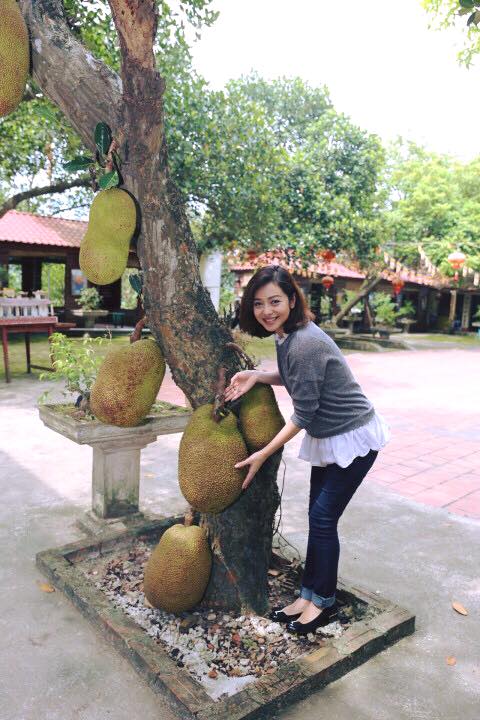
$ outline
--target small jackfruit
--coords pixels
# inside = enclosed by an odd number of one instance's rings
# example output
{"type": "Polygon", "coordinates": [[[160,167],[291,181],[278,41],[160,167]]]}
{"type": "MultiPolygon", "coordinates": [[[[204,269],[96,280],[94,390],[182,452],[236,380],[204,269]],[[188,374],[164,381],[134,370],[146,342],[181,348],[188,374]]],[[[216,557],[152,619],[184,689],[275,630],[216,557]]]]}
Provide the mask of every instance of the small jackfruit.
{"type": "Polygon", "coordinates": [[[0,118],[14,111],[21,101],[24,93],[30,62],[28,30],[16,0],[0,0],[0,118]]]}
{"type": "Polygon", "coordinates": [[[286,424],[278,407],[275,395],[270,385],[256,383],[242,398],[239,414],[240,428],[250,454],[265,447],[286,424]]]}
{"type": "Polygon", "coordinates": [[[191,609],[202,599],[208,583],[212,564],[212,558],[205,530],[197,526],[176,524],[164,532],[159,543],[153,551],[146,565],[144,576],[144,594],[152,606],[171,612],[178,613],[191,609]]]}
{"type": "Polygon", "coordinates": [[[107,285],[117,280],[121,277],[127,266],[130,242],[135,231],[137,214],[134,199],[125,191],[118,188],[112,188],[99,192],[94,199],[90,209],[88,227],[86,233],[81,242],[80,253],[80,267],[90,282],[100,285],[107,285]]]}
{"type": "Polygon", "coordinates": [[[181,491],[186,500],[196,509],[201,512],[217,513],[222,511],[238,498],[247,472],[246,468],[236,469],[234,465],[248,457],[246,445],[238,428],[236,416],[230,412],[217,423],[213,418],[213,404],[205,404],[195,410],[182,436],[179,449],[179,483],[181,491]]]}
{"type": "Polygon", "coordinates": [[[90,394],[90,406],[93,413],[102,422],[123,427],[137,426],[147,414],[156,398],[165,373],[165,362],[160,349],[155,341],[150,338],[139,340],[125,347],[109,349],[100,368],[90,394]]]}

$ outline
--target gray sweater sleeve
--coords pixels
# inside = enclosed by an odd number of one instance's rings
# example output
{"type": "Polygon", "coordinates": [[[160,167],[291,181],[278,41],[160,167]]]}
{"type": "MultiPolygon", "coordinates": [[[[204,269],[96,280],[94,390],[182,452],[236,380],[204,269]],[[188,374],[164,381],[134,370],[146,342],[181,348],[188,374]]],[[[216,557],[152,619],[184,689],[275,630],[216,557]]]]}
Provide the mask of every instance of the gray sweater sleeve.
{"type": "Polygon", "coordinates": [[[325,378],[326,366],[326,356],[321,351],[321,345],[318,341],[298,344],[290,355],[289,372],[291,379],[291,386],[289,390],[294,408],[294,412],[290,420],[299,428],[304,429],[309,425],[318,411],[319,407],[322,386],[325,378]]]}

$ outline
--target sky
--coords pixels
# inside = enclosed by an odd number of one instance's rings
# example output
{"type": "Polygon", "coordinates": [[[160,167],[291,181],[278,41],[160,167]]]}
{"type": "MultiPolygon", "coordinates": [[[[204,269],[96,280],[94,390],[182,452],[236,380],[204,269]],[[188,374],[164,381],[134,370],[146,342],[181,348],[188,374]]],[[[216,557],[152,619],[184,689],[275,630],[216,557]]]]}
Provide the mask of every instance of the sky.
{"type": "Polygon", "coordinates": [[[418,0],[251,0],[214,0],[213,7],[221,13],[213,27],[204,29],[201,40],[193,47],[194,67],[216,88],[221,88],[228,80],[256,70],[262,76],[270,79],[281,76],[299,76],[314,86],[326,85],[336,109],[349,115],[354,122],[387,142],[399,136],[419,143],[436,152],[452,154],[465,163],[480,154],[480,133],[476,133],[480,118],[480,56],[476,66],[467,69],[458,65],[457,53],[463,46],[464,35],[462,28],[438,31],[429,28],[430,19],[418,0]]]}

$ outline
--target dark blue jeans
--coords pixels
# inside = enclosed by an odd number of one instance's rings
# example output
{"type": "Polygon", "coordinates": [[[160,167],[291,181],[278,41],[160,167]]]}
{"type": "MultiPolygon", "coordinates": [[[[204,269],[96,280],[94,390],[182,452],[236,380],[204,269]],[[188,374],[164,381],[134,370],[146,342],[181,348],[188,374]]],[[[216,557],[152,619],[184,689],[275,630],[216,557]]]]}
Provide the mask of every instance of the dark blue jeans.
{"type": "Polygon", "coordinates": [[[348,467],[343,468],[336,464],[331,464],[324,467],[312,466],[309,508],[309,532],[306,561],[302,581],[301,597],[310,600],[320,608],[330,607],[334,604],[337,579],[340,548],[337,527],[339,520],[349,502],[376,459],[378,452],[372,450],[364,457],[356,457],[348,467]]]}

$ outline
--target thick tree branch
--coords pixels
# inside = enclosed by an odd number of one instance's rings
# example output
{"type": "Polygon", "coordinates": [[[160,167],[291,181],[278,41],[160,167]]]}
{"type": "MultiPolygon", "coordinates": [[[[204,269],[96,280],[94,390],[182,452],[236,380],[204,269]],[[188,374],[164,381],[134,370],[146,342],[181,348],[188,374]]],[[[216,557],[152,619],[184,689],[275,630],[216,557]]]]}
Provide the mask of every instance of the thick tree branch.
{"type": "Polygon", "coordinates": [[[25,200],[44,195],[64,192],[65,190],[77,187],[88,187],[90,184],[90,178],[80,178],[76,180],[59,182],[53,185],[35,188],[13,195],[2,204],[0,206],[0,218],[4,216],[8,211],[12,210],[20,203],[25,200]]]}
{"type": "Polygon", "coordinates": [[[71,33],[65,20],[61,0],[18,0],[29,29],[32,51],[32,74],[45,95],[62,110],[87,147],[94,149],[93,135],[95,126],[99,121],[106,121],[116,132],[120,122],[121,94],[121,79],[102,62],[96,59],[71,33]]]}
{"type": "Polygon", "coordinates": [[[342,320],[347,316],[351,309],[361,301],[365,297],[380,283],[382,279],[381,275],[371,278],[367,278],[364,283],[359,292],[342,310],[333,317],[333,320],[338,327],[342,320]]]}
{"type": "Polygon", "coordinates": [[[110,5],[120,42],[122,58],[123,62],[127,59],[135,63],[144,70],[155,70],[155,60],[153,48],[157,27],[157,14],[154,0],[109,0],[110,5]]]}

